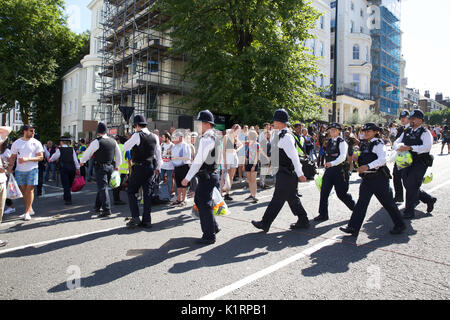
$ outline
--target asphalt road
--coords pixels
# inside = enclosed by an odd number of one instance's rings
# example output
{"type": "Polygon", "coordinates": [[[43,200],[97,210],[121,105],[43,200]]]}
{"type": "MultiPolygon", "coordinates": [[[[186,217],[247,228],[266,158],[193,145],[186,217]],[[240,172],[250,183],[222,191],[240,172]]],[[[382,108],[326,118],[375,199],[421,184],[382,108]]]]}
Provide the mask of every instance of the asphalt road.
{"type": "MultiPolygon", "coordinates": [[[[215,245],[203,246],[195,244],[195,239],[201,236],[200,223],[190,216],[190,206],[185,209],[155,207],[152,214],[153,229],[126,230],[124,220],[129,214],[128,206],[114,207],[112,217],[100,219],[90,213],[95,197],[96,189],[94,184],[90,184],[80,193],[73,195],[73,206],[63,206],[61,188],[49,185],[45,187],[45,196],[35,201],[34,209],[36,214],[30,222],[21,221],[18,216],[23,212],[23,200],[16,200],[17,214],[5,215],[0,230],[0,238],[10,243],[0,250],[0,299],[227,299],[309,299],[450,299],[450,262],[449,233],[450,155],[438,155],[439,146],[435,145],[432,152],[436,155],[433,182],[423,186],[438,199],[433,215],[426,214],[426,204],[418,205],[415,219],[406,221],[408,226],[407,232],[399,237],[388,234],[393,224],[376,199],[372,199],[364,225],[358,238],[344,237],[338,227],[346,225],[351,213],[334,195],[330,199],[330,221],[318,224],[312,221],[310,229],[305,231],[290,231],[288,226],[296,220],[286,204],[267,235],[252,227],[250,220],[260,220],[271,198],[273,189],[258,192],[260,202],[255,205],[243,201],[248,195],[248,189],[237,189],[232,195],[235,201],[229,203],[231,214],[217,219],[221,229],[215,245]]],[[[319,194],[313,181],[300,186],[301,198],[311,220],[318,214],[319,194]]],[[[350,190],[356,201],[358,196],[359,178],[353,173],[350,190]]]]}

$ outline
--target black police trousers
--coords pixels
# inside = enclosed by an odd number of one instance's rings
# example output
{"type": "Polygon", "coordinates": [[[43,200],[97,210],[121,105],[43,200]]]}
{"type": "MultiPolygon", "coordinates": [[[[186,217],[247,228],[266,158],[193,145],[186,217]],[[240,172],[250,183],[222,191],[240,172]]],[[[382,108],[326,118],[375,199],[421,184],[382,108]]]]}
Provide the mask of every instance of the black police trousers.
{"type": "Polygon", "coordinates": [[[109,164],[100,165],[100,164],[95,166],[95,171],[97,187],[97,192],[95,205],[95,209],[98,210],[103,209],[104,212],[110,212],[111,210],[110,198],[108,190],[108,186],[114,169],[113,165],[109,164]]]}
{"type": "Polygon", "coordinates": [[[389,183],[389,179],[381,173],[375,173],[370,175],[370,177],[364,177],[360,185],[360,191],[358,200],[349,222],[348,227],[358,232],[361,228],[372,196],[375,195],[378,200],[390,216],[393,221],[395,226],[399,227],[404,225],[402,217],[397,205],[394,201],[393,195],[389,183]]]}
{"type": "Polygon", "coordinates": [[[343,170],[342,166],[336,166],[326,169],[323,177],[321,191],[320,196],[319,215],[328,218],[328,199],[330,194],[333,187],[334,186],[337,196],[352,212],[355,206],[355,202],[352,197],[348,192],[349,186],[349,175],[347,171],[344,178],[343,170]]]}
{"type": "Polygon", "coordinates": [[[395,163],[393,171],[393,177],[394,191],[395,195],[394,198],[398,200],[402,200],[404,199],[403,190],[402,175],[402,171],[398,169],[397,165],[395,163]]]}
{"type": "Polygon", "coordinates": [[[273,197],[266,210],[262,219],[262,224],[267,227],[271,225],[287,201],[290,208],[293,214],[299,218],[300,222],[308,222],[307,214],[302,204],[298,195],[298,178],[294,172],[290,172],[284,168],[280,168],[277,173],[274,193],[273,197]]]}
{"type": "Polygon", "coordinates": [[[134,219],[138,222],[140,217],[138,201],[136,195],[141,187],[143,191],[144,209],[143,207],[142,222],[145,223],[151,223],[152,194],[151,185],[151,181],[154,174],[154,170],[153,166],[148,164],[140,165],[135,164],[132,169],[130,177],[129,175],[127,194],[128,194],[129,205],[132,217],[134,219]]]}
{"type": "Polygon", "coordinates": [[[427,166],[421,161],[414,161],[412,165],[402,170],[402,175],[403,183],[405,187],[406,191],[406,197],[405,214],[413,213],[415,208],[419,203],[421,201],[425,203],[430,203],[433,199],[429,194],[421,190],[422,183],[427,170],[427,166]]]}
{"type": "Polygon", "coordinates": [[[76,172],[76,171],[75,167],[71,168],[66,168],[62,167],[61,166],[60,171],[61,180],[64,192],[64,201],[68,202],[72,201],[71,192],[71,188],[75,178],[76,172]]]}
{"type": "Polygon", "coordinates": [[[214,188],[220,188],[219,179],[219,175],[216,173],[209,173],[211,174],[204,173],[206,174],[197,175],[198,181],[195,193],[194,201],[199,211],[200,223],[203,234],[202,238],[206,240],[215,240],[218,229],[218,225],[213,214],[213,209],[214,205],[212,197],[214,188]]]}

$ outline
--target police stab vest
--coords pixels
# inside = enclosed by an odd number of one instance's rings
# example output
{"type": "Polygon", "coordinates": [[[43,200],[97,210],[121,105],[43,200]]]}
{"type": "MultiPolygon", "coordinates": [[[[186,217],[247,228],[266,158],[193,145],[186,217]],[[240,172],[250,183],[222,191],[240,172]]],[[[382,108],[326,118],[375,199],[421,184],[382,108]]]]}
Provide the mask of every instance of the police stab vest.
{"type": "Polygon", "coordinates": [[[94,157],[95,163],[100,164],[112,164],[114,159],[115,151],[115,141],[109,138],[105,138],[99,137],[101,138],[97,138],[99,145],[99,149],[94,153],[94,157]]]}
{"type": "Polygon", "coordinates": [[[210,151],[206,160],[202,165],[199,171],[201,173],[214,173],[217,169],[216,152],[215,148],[216,150],[217,144],[216,146],[217,141],[214,135],[208,132],[204,134],[202,138],[212,138],[214,141],[214,148],[210,151]]]}
{"type": "MultiPolygon", "coordinates": [[[[377,154],[373,152],[373,148],[377,145],[381,143],[382,143],[381,139],[377,139],[377,140],[370,142],[367,141],[362,143],[360,146],[360,155],[358,158],[358,163],[360,167],[366,165],[367,165],[374,161],[378,159],[378,155],[377,154]]],[[[369,170],[372,171],[377,171],[375,170],[369,170]]]]}
{"type": "Polygon", "coordinates": [[[144,163],[153,164],[155,154],[156,146],[158,142],[155,137],[151,134],[147,134],[141,131],[134,133],[140,135],[140,142],[139,146],[135,145],[132,149],[131,154],[133,163],[144,163]]]}
{"type": "MultiPolygon", "coordinates": [[[[405,130],[402,142],[407,146],[418,146],[423,145],[423,142],[421,138],[422,134],[426,132],[426,129],[423,127],[418,128],[414,133],[411,127],[405,130]]],[[[413,156],[413,161],[422,160],[423,160],[429,157],[429,153],[418,154],[415,152],[411,150],[412,158],[413,156]]]]}
{"type": "Polygon", "coordinates": [[[74,170],[76,169],[73,156],[73,148],[71,147],[62,147],[58,150],[60,150],[60,164],[61,168],[63,168],[67,170],[74,170]]]}
{"type": "Polygon", "coordinates": [[[340,148],[339,150],[340,142],[341,144],[344,140],[340,137],[338,137],[334,142],[333,139],[329,139],[327,145],[325,149],[325,156],[326,162],[331,162],[337,159],[340,155],[340,148]]]}
{"type": "MultiPolygon", "coordinates": [[[[287,155],[285,151],[281,148],[275,147],[278,149],[279,153],[279,165],[280,169],[283,168],[287,169],[288,171],[293,172],[295,169],[294,165],[292,161],[287,155]]],[[[280,140],[288,134],[292,134],[286,130],[282,130],[280,134],[279,133],[279,138],[280,140]]]]}

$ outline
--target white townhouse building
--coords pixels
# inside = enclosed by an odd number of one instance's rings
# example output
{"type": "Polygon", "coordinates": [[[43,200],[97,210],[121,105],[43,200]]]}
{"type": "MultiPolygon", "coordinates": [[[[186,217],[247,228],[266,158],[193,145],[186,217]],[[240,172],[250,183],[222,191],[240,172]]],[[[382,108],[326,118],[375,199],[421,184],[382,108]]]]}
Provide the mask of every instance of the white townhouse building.
{"type": "Polygon", "coordinates": [[[69,133],[71,137],[75,139],[83,138],[91,138],[95,137],[95,132],[98,121],[103,121],[106,119],[101,119],[101,113],[97,112],[98,101],[100,92],[100,81],[98,73],[102,62],[100,48],[101,43],[99,39],[102,33],[101,26],[101,19],[103,0],[93,0],[88,6],[92,13],[91,17],[90,44],[90,53],[83,58],[78,65],[69,70],[63,77],[63,88],[61,118],[61,134],[69,133]]]}

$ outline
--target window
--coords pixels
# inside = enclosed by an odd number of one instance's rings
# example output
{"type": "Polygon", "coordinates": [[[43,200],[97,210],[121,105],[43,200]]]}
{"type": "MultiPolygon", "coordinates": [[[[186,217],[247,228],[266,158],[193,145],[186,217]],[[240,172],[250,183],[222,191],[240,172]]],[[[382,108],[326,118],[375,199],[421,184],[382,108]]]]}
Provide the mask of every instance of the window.
{"type": "Polygon", "coordinates": [[[360,92],[360,74],[353,74],[353,80],[352,84],[353,86],[353,90],[356,92],[360,92]]]}
{"type": "Polygon", "coordinates": [[[70,78],[69,81],[69,91],[72,90],[72,78],[70,78]]]}
{"type": "Polygon", "coordinates": [[[74,108],[74,113],[77,113],[77,101],[78,103],[77,99],[75,99],[74,108]]]}
{"type": "Polygon", "coordinates": [[[360,33],[364,33],[364,29],[361,25],[360,29],[360,33]]]}
{"type": "Polygon", "coordinates": [[[63,83],[63,92],[66,93],[67,91],[67,83],[66,82],[68,81],[64,80],[63,83]]]}
{"type": "Polygon", "coordinates": [[[332,8],[336,8],[336,1],[332,1],[330,4],[331,9],[332,8]]]}
{"type": "Polygon", "coordinates": [[[330,26],[331,26],[330,30],[331,32],[335,32],[335,21],[333,18],[330,22],[330,26]]]}
{"type": "Polygon", "coordinates": [[[72,111],[72,103],[70,100],[69,104],[69,108],[68,113],[70,114],[72,111]]]}
{"type": "Polygon", "coordinates": [[[324,16],[320,16],[320,21],[319,19],[320,23],[320,28],[323,29],[324,29],[324,16]]]}
{"type": "Polygon", "coordinates": [[[323,57],[324,57],[324,46],[323,42],[320,42],[319,46],[320,56],[323,57]]]}
{"type": "Polygon", "coordinates": [[[147,69],[148,73],[158,72],[159,70],[159,62],[154,60],[147,60],[147,69]]]}
{"type": "Polygon", "coordinates": [[[78,74],[75,75],[74,88],[77,89],[78,81],[79,77],[78,79],[78,74]]]}
{"type": "Polygon", "coordinates": [[[82,90],[83,94],[86,94],[87,84],[87,69],[83,69],[82,74],[82,90]]]}
{"type": "Polygon", "coordinates": [[[357,44],[353,46],[353,59],[355,60],[359,60],[360,58],[360,53],[359,44],[358,46],[357,44]]]}
{"type": "Polygon", "coordinates": [[[360,16],[363,17],[364,15],[364,13],[362,9],[360,11],[360,16]]]}
{"type": "Polygon", "coordinates": [[[65,102],[63,105],[63,113],[62,111],[63,115],[66,114],[67,110],[67,107],[65,102]]]}
{"type": "Polygon", "coordinates": [[[355,2],[351,2],[351,5],[350,6],[352,11],[354,11],[354,6],[355,8],[354,3],[355,2]]]}
{"type": "Polygon", "coordinates": [[[335,53],[335,46],[333,45],[331,45],[330,50],[330,59],[334,59],[335,53]]]}
{"type": "Polygon", "coordinates": [[[315,41],[316,43],[315,39],[312,39],[311,42],[311,47],[312,55],[316,56],[314,55],[316,55],[315,46],[315,41]]]}
{"type": "Polygon", "coordinates": [[[351,21],[350,24],[350,33],[354,33],[355,28],[355,24],[354,21],[351,21]]]}
{"type": "Polygon", "coordinates": [[[320,86],[323,87],[324,87],[324,77],[325,76],[321,75],[320,80],[320,86]]]}

